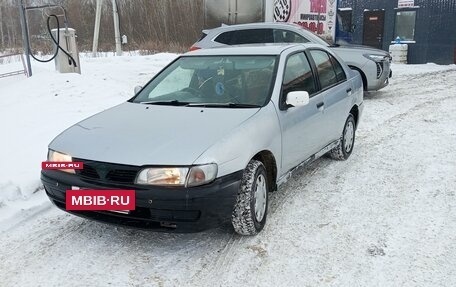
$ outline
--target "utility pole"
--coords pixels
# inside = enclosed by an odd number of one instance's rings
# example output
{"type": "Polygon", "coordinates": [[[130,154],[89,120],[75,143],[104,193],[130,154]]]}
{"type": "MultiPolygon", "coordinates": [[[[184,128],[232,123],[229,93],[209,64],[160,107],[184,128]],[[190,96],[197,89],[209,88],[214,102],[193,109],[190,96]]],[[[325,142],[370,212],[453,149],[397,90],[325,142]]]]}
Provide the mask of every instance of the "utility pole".
{"type": "Polygon", "coordinates": [[[93,48],[92,51],[94,57],[95,57],[97,53],[98,43],[100,26],[101,14],[102,4],[101,0],[97,0],[96,5],[96,14],[94,30],[93,48]]]}
{"type": "Polygon", "coordinates": [[[30,63],[29,37],[28,32],[27,21],[25,12],[25,8],[23,0],[21,0],[21,3],[19,7],[20,11],[20,18],[22,30],[23,43],[23,47],[26,58],[27,74],[28,78],[32,76],[31,62],[30,63]]]}
{"type": "Polygon", "coordinates": [[[119,25],[119,19],[117,7],[116,0],[112,0],[113,15],[114,25],[115,34],[116,54],[117,56],[121,56],[122,55],[121,44],[120,32],[119,25]]]}
{"type": "Polygon", "coordinates": [[[1,46],[4,47],[5,47],[4,38],[3,21],[2,12],[2,8],[0,5],[0,34],[1,46]]]}

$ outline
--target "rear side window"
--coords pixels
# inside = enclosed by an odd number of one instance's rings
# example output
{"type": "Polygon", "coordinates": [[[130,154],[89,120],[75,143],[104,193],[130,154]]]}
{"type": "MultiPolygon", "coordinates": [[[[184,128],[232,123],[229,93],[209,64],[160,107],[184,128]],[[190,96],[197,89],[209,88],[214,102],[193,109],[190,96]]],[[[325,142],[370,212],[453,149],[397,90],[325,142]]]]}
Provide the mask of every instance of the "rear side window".
{"type": "Polygon", "coordinates": [[[274,41],[272,30],[273,29],[251,29],[247,30],[241,30],[235,31],[233,38],[231,40],[231,45],[245,44],[268,43],[273,43],[274,41]]]}
{"type": "Polygon", "coordinates": [[[229,31],[231,32],[227,32],[223,33],[216,37],[214,41],[220,43],[229,45],[231,41],[232,37],[234,33],[234,31],[229,31]]]}
{"type": "Polygon", "coordinates": [[[274,29],[274,42],[277,43],[305,43],[310,41],[308,40],[302,36],[294,32],[280,29],[274,29]]]}
{"type": "Polygon", "coordinates": [[[292,55],[288,59],[285,67],[282,90],[285,95],[290,92],[295,91],[306,91],[310,94],[316,93],[316,88],[315,83],[310,65],[307,58],[303,52],[292,55]]]}
{"type": "Polygon", "coordinates": [[[321,89],[324,89],[336,84],[338,82],[335,70],[333,67],[331,60],[329,56],[326,52],[319,50],[310,50],[310,53],[314,61],[317,68],[317,71],[321,86],[321,89]]]}
{"type": "Polygon", "coordinates": [[[335,58],[331,55],[329,55],[331,61],[334,68],[336,75],[338,83],[339,82],[345,81],[347,78],[345,72],[342,67],[340,63],[338,62],[336,58],[335,58]]]}
{"type": "Polygon", "coordinates": [[[207,34],[203,32],[200,37],[198,41],[198,42],[204,39],[207,35],[207,34]]]}

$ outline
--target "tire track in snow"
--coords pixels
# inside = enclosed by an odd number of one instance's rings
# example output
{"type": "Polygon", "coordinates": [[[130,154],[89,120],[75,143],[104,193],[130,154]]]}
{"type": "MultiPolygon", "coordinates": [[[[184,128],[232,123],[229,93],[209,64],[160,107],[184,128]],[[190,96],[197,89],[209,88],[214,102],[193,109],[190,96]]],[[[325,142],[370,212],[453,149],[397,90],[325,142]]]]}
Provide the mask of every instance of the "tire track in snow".
{"type": "MultiPolygon", "coordinates": [[[[280,186],[278,190],[270,194],[270,202],[268,214],[268,226],[281,224],[279,219],[284,212],[287,212],[286,207],[288,203],[292,202],[297,198],[302,195],[300,191],[305,188],[316,179],[313,177],[324,170],[334,175],[333,185],[342,185],[345,181],[344,173],[348,173],[350,169],[340,168],[340,164],[349,164],[347,163],[334,161],[326,158],[320,158],[310,164],[299,168],[294,172],[287,182],[280,186]]],[[[247,241],[242,238],[235,239],[236,235],[233,234],[216,259],[213,267],[199,275],[198,278],[205,278],[205,274],[213,274],[209,276],[209,282],[218,282],[223,274],[222,270],[225,264],[236,259],[236,252],[239,250],[232,250],[237,244],[240,248],[247,241]]],[[[361,138],[362,140],[357,142],[356,153],[363,153],[365,149],[383,142],[391,138],[397,131],[391,130],[378,139],[378,129],[382,127],[377,127],[375,130],[365,131],[361,138]]],[[[386,119],[382,124],[388,126],[402,120],[410,114],[420,110],[432,103],[445,100],[451,98],[451,96],[434,97],[411,107],[393,116],[386,119]]],[[[424,78],[436,78],[436,73],[425,73],[408,77],[403,77],[405,81],[420,81],[419,83],[427,82],[424,78]]],[[[448,75],[456,72],[456,70],[441,71],[437,73],[438,75],[448,75]]],[[[329,198],[325,195],[320,203],[325,206],[329,206],[329,198]]],[[[448,86],[440,86],[433,92],[440,92],[448,89],[448,86]]],[[[398,93],[398,89],[388,91],[388,95],[398,98],[394,94],[398,93]]],[[[415,90],[413,90],[409,87],[401,89],[409,93],[415,90]]],[[[427,91],[413,94],[427,96],[427,91]]],[[[378,100],[374,95],[370,100],[374,101],[378,100]]],[[[415,86],[417,83],[412,82],[407,84],[415,86]]],[[[444,81],[441,77],[438,77],[440,83],[444,81]]],[[[400,96],[407,96],[406,93],[400,96]]]]}
{"type": "Polygon", "coordinates": [[[232,249],[235,247],[242,246],[247,241],[249,237],[244,237],[237,234],[233,230],[227,242],[218,250],[218,254],[213,260],[210,264],[210,266],[204,266],[207,268],[201,268],[191,279],[188,286],[195,286],[201,284],[200,282],[205,282],[202,286],[221,286],[220,280],[223,276],[225,272],[224,268],[230,264],[228,263],[235,261],[236,255],[237,250],[232,249]]]}
{"type": "Polygon", "coordinates": [[[448,70],[433,74],[428,73],[426,76],[420,77],[415,76],[412,81],[406,76],[401,77],[382,90],[377,92],[369,93],[364,100],[365,106],[359,129],[360,140],[364,137],[363,133],[366,131],[374,131],[384,125],[387,120],[412,108],[418,104],[434,99],[437,99],[448,95],[450,90],[456,90],[456,70],[448,70]]]}
{"type": "MultiPolygon", "coordinates": [[[[428,94],[429,86],[424,93],[418,89],[418,94],[430,97],[412,101],[411,105],[403,106],[393,115],[386,117],[379,126],[372,130],[361,129],[354,152],[348,162],[337,162],[323,158],[306,167],[297,170],[293,176],[276,192],[272,194],[268,224],[263,232],[256,237],[240,237],[233,233],[217,237],[209,232],[195,238],[208,245],[215,241],[219,251],[217,255],[203,253],[208,249],[191,247],[192,240],[185,240],[184,236],[143,236],[138,232],[136,238],[144,243],[132,242],[132,236],[127,236],[128,232],[123,232],[119,235],[108,228],[99,228],[100,224],[52,212],[24,224],[35,226],[31,229],[19,228],[25,238],[3,234],[2,253],[0,257],[4,281],[5,285],[20,277],[5,274],[12,272],[22,272],[21,266],[37,271],[36,266],[51,262],[42,259],[44,253],[56,252],[62,256],[62,264],[70,264],[85,270],[85,261],[78,256],[68,259],[72,255],[63,242],[74,243],[82,239],[88,245],[87,249],[101,251],[99,255],[106,260],[124,258],[131,254],[126,263],[131,264],[125,266],[133,275],[130,280],[132,286],[142,281],[145,285],[154,283],[144,281],[145,271],[162,276],[165,285],[185,285],[188,281],[190,286],[209,286],[232,285],[241,281],[263,283],[274,282],[274,277],[284,279],[279,271],[290,270],[287,248],[296,251],[301,251],[303,246],[298,242],[309,236],[306,232],[310,229],[325,228],[314,224],[332,220],[333,214],[326,207],[331,205],[336,195],[326,191],[329,185],[318,190],[319,194],[312,194],[307,185],[318,186],[318,180],[324,180],[326,173],[330,178],[328,182],[334,181],[335,188],[341,188],[354,162],[362,166],[366,155],[372,155],[372,147],[382,145],[392,137],[399,136],[396,127],[409,117],[440,101],[447,102],[451,97],[448,93],[442,95],[443,90],[456,86],[449,78],[455,76],[454,72],[430,73],[426,76],[418,75],[413,79],[405,77],[397,78],[408,82],[406,88],[402,88],[403,94],[396,95],[395,85],[385,92],[392,100],[394,105],[398,105],[409,97],[417,95],[416,90],[425,85],[440,84],[449,81],[445,87],[437,87],[438,94],[428,94]],[[317,200],[322,209],[319,220],[299,218],[308,222],[299,226],[297,231],[292,225],[294,216],[300,216],[297,210],[287,210],[288,205],[298,200],[309,200],[317,200]],[[249,244],[262,244],[266,242],[273,247],[264,249],[270,253],[274,247],[282,251],[277,257],[245,258],[245,254],[251,252],[247,249],[249,244]],[[177,268],[169,260],[157,265],[150,265],[146,269],[138,258],[141,254],[162,256],[162,260],[168,255],[183,263],[177,263],[177,268]],[[109,242],[116,241],[117,251],[109,256],[103,256],[103,241],[109,242]],[[197,250],[190,255],[173,252],[173,245],[186,245],[197,250]],[[197,271],[192,277],[179,276],[173,279],[171,272],[163,272],[163,268],[173,269],[179,272],[197,271]],[[25,263],[8,259],[10,255],[20,260],[25,258],[25,263]],[[101,238],[104,233],[120,239],[101,238]],[[49,248],[46,244],[52,241],[61,241],[49,248]],[[284,270],[274,269],[277,265],[277,259],[284,270]],[[13,255],[20,251],[26,253],[20,256],[13,255]],[[153,244],[158,240],[166,241],[162,244],[153,244]],[[288,246],[276,246],[286,242],[290,242],[288,246]],[[150,237],[153,242],[147,243],[145,237],[150,237]],[[160,248],[172,250],[160,253],[160,248]],[[235,273],[244,267],[247,271],[235,273]],[[37,228],[40,224],[44,225],[42,229],[37,228]],[[78,236],[81,231],[86,234],[78,236]],[[151,244],[153,248],[147,249],[151,244]]],[[[323,264],[314,258],[309,259],[321,265],[324,272],[339,267],[336,262],[329,260],[321,250],[314,250],[312,255],[329,261],[323,264]]],[[[352,246],[342,240],[345,245],[341,250],[334,247],[329,251],[331,256],[340,256],[333,251],[341,251],[349,257],[352,246]]],[[[384,100],[381,94],[378,98],[374,95],[368,101],[372,105],[384,100]]],[[[112,271],[119,272],[120,268],[106,266],[105,274],[116,274],[112,271]]],[[[306,283],[313,285],[316,274],[307,277],[306,283]]],[[[81,278],[81,281],[73,281],[87,286],[89,278],[81,278]]],[[[56,285],[55,277],[49,277],[49,286],[56,285]]],[[[367,280],[366,275],[358,274],[361,280],[367,280]]],[[[350,230],[343,229],[340,233],[344,235],[350,230]]],[[[362,268],[370,272],[374,267],[362,268]]],[[[88,260],[97,260],[88,254],[88,260]]],[[[53,272],[50,268],[42,271],[53,272]]],[[[97,267],[92,262],[91,267],[97,267]]],[[[316,285],[326,285],[322,282],[316,285]]]]}
{"type": "MultiPolygon", "coordinates": [[[[436,95],[434,94],[425,101],[420,101],[414,104],[411,108],[405,107],[400,113],[387,118],[383,123],[374,130],[368,131],[364,130],[362,140],[358,141],[353,156],[346,162],[340,162],[330,161],[319,171],[324,171],[330,175],[331,181],[335,181],[334,184],[342,189],[346,179],[351,180],[353,176],[352,168],[362,169],[365,163],[364,160],[368,155],[376,152],[372,151],[372,147],[383,147],[388,146],[388,141],[402,137],[406,130],[399,128],[414,125],[414,118],[421,118],[417,115],[426,114],[426,110],[432,111],[435,106],[447,103],[455,98],[456,96],[449,93],[442,93],[442,91],[447,90],[448,88],[439,88],[440,94],[436,95]],[[347,168],[343,168],[342,165],[351,165],[347,168]],[[405,119],[408,123],[403,123],[405,119]],[[354,162],[358,167],[354,166],[354,162]],[[351,160],[352,164],[348,163],[351,160]]],[[[325,191],[318,196],[319,200],[318,203],[321,208],[321,218],[326,218],[330,222],[336,220],[334,209],[334,198],[341,198],[325,191]]],[[[271,261],[267,261],[256,270],[250,270],[256,277],[252,282],[260,282],[262,277],[276,270],[278,265],[271,261]]],[[[342,231],[336,231],[349,240],[345,251],[348,255],[353,248],[353,243],[362,244],[348,232],[350,229],[343,226],[336,227],[342,229],[342,231]]],[[[290,215],[290,212],[280,207],[276,212],[275,216],[282,225],[287,225],[287,219],[290,215]],[[279,219],[285,217],[285,223],[279,219]]],[[[376,232],[386,233],[380,236],[381,240],[377,243],[385,247],[387,244],[388,234],[392,233],[387,230],[402,227],[391,225],[376,232]]],[[[396,208],[405,208],[410,197],[417,199],[411,195],[405,195],[396,199],[396,208]]],[[[301,198],[305,200],[311,191],[307,189],[304,193],[292,192],[293,198],[287,198],[287,201],[293,202],[301,198]]],[[[268,238],[272,241],[277,240],[281,235],[293,238],[290,234],[286,234],[280,232],[274,237],[274,234],[268,238]]],[[[376,270],[378,275],[381,270],[377,270],[375,265],[363,267],[364,272],[369,271],[376,270]]],[[[326,267],[322,270],[331,270],[333,265],[326,263],[326,267]]],[[[339,284],[334,282],[328,285],[336,285],[351,286],[348,284],[339,284]]],[[[401,190],[407,190],[408,186],[404,182],[401,190]]],[[[362,278],[364,274],[358,273],[354,278],[362,278]]],[[[305,179],[306,184],[302,186],[305,188],[310,180],[305,179]]],[[[375,162],[372,164],[379,164],[382,162],[375,162]]],[[[402,234],[398,230],[395,234],[402,234]]],[[[287,229],[286,232],[292,231],[292,229],[287,229]]],[[[327,191],[328,187],[322,189],[327,191]]],[[[455,84],[451,82],[449,86],[455,84]]],[[[409,89],[409,93],[414,91],[409,89]]],[[[372,259],[372,264],[376,263],[372,259]]],[[[322,281],[317,285],[322,285],[322,281]]],[[[347,280],[347,274],[344,279],[347,280]]],[[[286,187],[291,189],[291,186],[286,187]]]]}

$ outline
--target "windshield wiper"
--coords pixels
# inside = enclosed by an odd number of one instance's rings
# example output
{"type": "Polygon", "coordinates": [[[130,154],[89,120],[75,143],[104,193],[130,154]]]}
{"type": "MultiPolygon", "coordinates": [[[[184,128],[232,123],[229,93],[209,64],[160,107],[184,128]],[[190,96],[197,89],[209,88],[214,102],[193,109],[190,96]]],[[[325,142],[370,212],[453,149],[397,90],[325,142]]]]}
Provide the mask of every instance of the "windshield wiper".
{"type": "Polygon", "coordinates": [[[250,104],[233,103],[229,102],[231,103],[190,103],[185,106],[192,107],[204,107],[223,108],[259,108],[262,106],[250,104]]]}
{"type": "Polygon", "coordinates": [[[176,100],[173,100],[169,101],[152,101],[140,102],[140,104],[155,105],[162,105],[179,106],[185,106],[189,104],[189,102],[183,102],[176,100]]]}

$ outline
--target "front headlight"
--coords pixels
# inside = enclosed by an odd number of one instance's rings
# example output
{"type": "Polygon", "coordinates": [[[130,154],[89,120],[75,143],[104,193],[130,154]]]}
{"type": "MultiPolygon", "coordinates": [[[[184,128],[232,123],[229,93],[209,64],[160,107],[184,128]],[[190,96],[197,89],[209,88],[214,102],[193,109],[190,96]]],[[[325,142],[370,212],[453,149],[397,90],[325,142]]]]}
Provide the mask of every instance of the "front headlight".
{"type": "Polygon", "coordinates": [[[186,176],[188,172],[188,168],[180,168],[170,167],[168,168],[147,168],[142,170],[137,177],[136,182],[137,184],[154,185],[184,185],[185,183],[186,176]]]}
{"type": "Polygon", "coordinates": [[[217,164],[208,164],[206,165],[201,165],[190,167],[176,167],[146,168],[140,171],[136,179],[135,183],[145,185],[174,186],[196,186],[208,183],[215,179],[217,172],[217,164]]]}
{"type": "MultiPolygon", "coordinates": [[[[50,149],[49,148],[48,153],[47,161],[52,162],[72,162],[72,158],[70,155],[62,153],[50,149]]],[[[75,170],[73,169],[58,169],[60,170],[69,173],[75,173],[75,170]]]]}
{"type": "Polygon", "coordinates": [[[69,155],[58,152],[57,151],[49,150],[48,153],[48,159],[46,160],[53,162],[72,162],[72,157],[69,155]]]}
{"type": "Polygon", "coordinates": [[[364,54],[363,56],[375,62],[380,62],[387,59],[388,57],[388,56],[376,54],[364,54]]]}
{"type": "Polygon", "coordinates": [[[217,174],[217,169],[218,169],[216,164],[206,164],[208,165],[193,166],[190,170],[187,178],[187,182],[186,185],[189,186],[196,186],[208,183],[215,179],[215,178],[217,174]]]}

